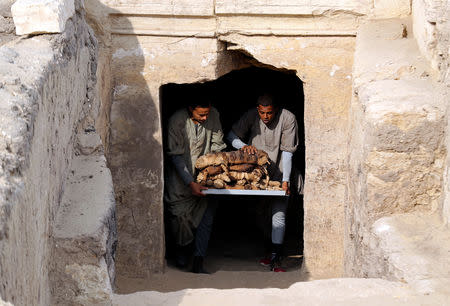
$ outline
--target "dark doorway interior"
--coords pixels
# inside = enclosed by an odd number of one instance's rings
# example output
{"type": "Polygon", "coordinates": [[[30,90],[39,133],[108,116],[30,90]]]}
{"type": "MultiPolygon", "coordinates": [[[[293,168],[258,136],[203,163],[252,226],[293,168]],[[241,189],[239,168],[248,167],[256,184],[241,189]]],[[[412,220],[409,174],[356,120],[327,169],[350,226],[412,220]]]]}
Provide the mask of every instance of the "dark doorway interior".
{"type": "MultiPolygon", "coordinates": [[[[233,71],[214,81],[202,83],[188,84],[168,84],[161,87],[161,105],[164,140],[166,125],[169,118],[177,109],[185,107],[190,99],[194,99],[203,93],[213,96],[214,105],[220,113],[223,129],[226,135],[235,121],[246,111],[255,106],[256,100],[259,94],[269,91],[279,98],[281,106],[288,109],[296,115],[299,127],[300,146],[294,156],[294,166],[304,175],[305,163],[304,130],[304,98],[302,82],[293,71],[277,71],[265,68],[253,67],[244,69],[233,71]]],[[[263,269],[257,265],[258,258],[264,256],[265,250],[265,240],[262,230],[263,226],[256,215],[261,215],[261,209],[257,198],[241,197],[221,197],[219,201],[219,206],[210,243],[207,265],[211,272],[223,270],[236,271],[250,271],[263,269]]],[[[291,197],[286,221],[287,225],[284,252],[286,260],[285,264],[289,270],[295,270],[300,268],[303,251],[303,196],[295,195],[291,197]]],[[[167,247],[167,255],[171,254],[170,237],[166,235],[167,247]]],[[[230,144],[227,150],[233,150],[230,144]]]]}

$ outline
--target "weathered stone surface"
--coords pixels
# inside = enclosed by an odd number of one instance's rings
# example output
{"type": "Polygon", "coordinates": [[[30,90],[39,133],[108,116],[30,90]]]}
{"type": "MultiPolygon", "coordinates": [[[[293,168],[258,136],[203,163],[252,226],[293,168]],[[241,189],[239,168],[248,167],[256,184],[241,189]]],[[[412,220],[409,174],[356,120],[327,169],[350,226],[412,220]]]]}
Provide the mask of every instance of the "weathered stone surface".
{"type": "MultiPolygon", "coordinates": [[[[118,270],[129,275],[139,275],[147,273],[143,266],[149,267],[151,271],[161,271],[162,215],[162,193],[160,177],[162,172],[161,153],[160,127],[157,123],[159,119],[152,121],[147,119],[159,113],[159,86],[168,83],[189,83],[214,79],[221,75],[239,67],[239,63],[223,60],[228,56],[221,56],[220,45],[215,39],[185,38],[169,38],[145,36],[139,37],[113,35],[112,59],[114,92],[111,113],[111,141],[108,155],[114,178],[118,210],[119,241],[118,252],[118,270]],[[136,235],[136,231],[146,234],[136,235]]],[[[340,126],[337,136],[328,129],[329,138],[316,150],[331,157],[329,166],[333,168],[333,175],[329,176],[330,181],[345,177],[344,152],[338,165],[334,162],[336,147],[344,142],[347,102],[350,96],[350,70],[353,38],[317,38],[246,38],[242,36],[221,36],[220,40],[230,42],[228,50],[240,50],[255,57],[259,62],[279,68],[297,70],[299,77],[309,83],[307,101],[318,101],[315,107],[322,104],[323,116],[317,116],[311,109],[308,126],[317,126],[310,135],[313,142],[317,133],[322,133],[322,125],[314,123],[322,122],[328,111],[337,114],[332,121],[324,121],[331,126],[340,126]],[[327,86],[323,79],[330,80],[327,86]],[[332,48],[327,50],[323,43],[332,48]],[[349,87],[342,86],[341,81],[349,87]]],[[[343,199],[337,205],[341,211],[342,220],[335,222],[330,219],[337,214],[331,211],[326,223],[335,225],[333,237],[324,238],[322,245],[312,240],[310,245],[328,256],[310,255],[311,261],[317,260],[318,267],[324,262],[322,272],[329,270],[331,275],[340,275],[342,268],[342,247],[338,247],[339,226],[343,229],[343,199]],[[328,241],[334,241],[337,245],[328,245],[328,241]]],[[[128,23],[144,24],[139,19],[118,17],[117,21],[112,21],[117,30],[134,27],[128,23]]],[[[337,194],[344,195],[345,187],[339,183],[335,186],[337,194]]],[[[349,17],[349,28],[353,27],[355,21],[349,17]]],[[[310,224],[318,224],[312,218],[310,224]]],[[[324,192],[315,190],[314,194],[324,192]]]]}
{"type": "Polygon", "coordinates": [[[228,0],[217,0],[215,11],[218,14],[243,14],[266,15],[316,15],[321,14],[326,11],[341,11],[345,10],[357,14],[365,14],[369,11],[371,4],[369,0],[349,0],[337,1],[315,0],[303,0],[299,1],[285,0],[256,1],[244,0],[246,1],[228,0]]]}
{"type": "Polygon", "coordinates": [[[63,33],[67,20],[73,16],[75,12],[74,0],[17,0],[11,8],[11,10],[16,28],[16,34],[20,35],[42,33],[63,33]]]}
{"type": "MultiPolygon", "coordinates": [[[[278,69],[296,70],[305,85],[305,118],[307,150],[305,245],[306,267],[315,275],[342,276],[344,257],[343,237],[358,230],[345,227],[344,207],[349,200],[353,203],[365,203],[366,199],[352,193],[371,195],[373,217],[383,215],[384,206],[396,205],[391,211],[436,209],[440,198],[439,175],[435,177],[445,154],[442,143],[445,120],[441,115],[443,108],[432,101],[426,109],[404,107],[411,95],[404,90],[392,99],[384,95],[385,90],[395,90],[397,85],[413,88],[421,99],[425,99],[420,90],[429,93],[437,90],[420,83],[405,83],[392,81],[425,80],[434,76],[415,46],[409,20],[393,21],[380,20],[378,25],[369,24],[360,30],[368,31],[369,39],[360,42],[357,59],[367,57],[355,64],[354,90],[364,95],[372,118],[364,118],[363,103],[358,104],[349,122],[350,89],[354,34],[364,16],[379,18],[409,15],[409,1],[280,1],[239,1],[225,0],[196,2],[189,11],[182,0],[162,5],[151,0],[138,8],[138,1],[102,1],[103,7],[92,7],[93,11],[103,10],[111,14],[99,28],[99,32],[111,56],[113,70],[109,87],[113,89],[110,117],[111,129],[107,152],[112,165],[119,210],[124,213],[119,219],[119,241],[129,241],[120,257],[136,266],[145,265],[158,272],[163,265],[160,259],[162,222],[161,209],[162,163],[145,161],[144,152],[152,152],[151,160],[161,160],[161,128],[159,124],[159,86],[168,83],[188,83],[211,80],[243,64],[229,61],[231,56],[221,56],[228,50],[237,50],[253,57],[262,65],[270,65],[278,69]],[[362,157],[348,158],[347,144],[350,140],[363,143],[366,135],[370,146],[380,148],[371,152],[363,146],[369,161],[356,165],[362,157]],[[379,202],[378,194],[412,180],[403,199],[388,197],[379,202]],[[360,183],[362,166],[372,169],[369,176],[371,191],[367,192],[367,180],[360,183]],[[409,167],[398,165],[393,173],[388,173],[386,164],[401,159],[409,167]],[[433,170],[425,183],[420,182],[423,169],[433,170]],[[358,119],[368,124],[368,131],[359,131],[358,119]],[[348,176],[349,160],[354,168],[356,180],[348,176]],[[372,86],[365,86],[371,81],[390,81],[372,86]],[[349,134],[348,125],[351,121],[356,132],[349,134]],[[146,232],[138,240],[134,238],[137,231],[146,232]],[[433,141],[421,148],[427,136],[433,141]],[[152,123],[145,120],[146,116],[155,119],[152,123]],[[137,34],[142,36],[127,36],[121,34],[137,34]],[[138,250],[129,247],[138,244],[138,250]],[[388,141],[392,132],[394,140],[388,141]],[[371,95],[378,95],[377,102],[371,95]],[[391,155],[389,150],[398,150],[391,155]],[[396,104],[404,108],[397,110],[396,104]]],[[[145,274],[143,270],[124,269],[125,273],[145,274]]],[[[102,65],[106,71],[110,62],[106,59],[102,65]]]]}
{"type": "Polygon", "coordinates": [[[52,297],[54,305],[77,303],[83,305],[109,305],[115,275],[114,262],[114,250],[116,243],[115,203],[111,174],[106,165],[106,161],[102,153],[87,156],[81,155],[74,158],[71,162],[64,188],[64,191],[55,221],[53,231],[54,245],[53,256],[54,268],[52,269],[51,280],[53,284],[52,297]]]}
{"type": "MultiPolygon", "coordinates": [[[[308,84],[308,99],[314,106],[309,112],[310,158],[315,161],[308,179],[315,177],[309,199],[311,208],[317,207],[317,211],[309,211],[308,225],[313,227],[308,235],[308,247],[312,248],[309,258],[310,268],[315,276],[320,275],[336,276],[342,274],[343,258],[342,237],[344,217],[343,211],[345,188],[345,150],[341,148],[346,141],[347,112],[350,95],[353,35],[359,22],[358,15],[368,11],[368,7],[363,8],[363,2],[330,4],[324,2],[317,2],[306,18],[267,16],[235,16],[219,15],[215,20],[198,18],[154,16],[138,16],[142,14],[167,15],[167,11],[154,10],[153,3],[138,9],[128,2],[103,3],[105,7],[87,4],[88,9],[95,18],[104,10],[112,14],[110,18],[103,19],[98,32],[107,45],[111,43],[113,47],[105,52],[111,53],[111,66],[107,60],[100,67],[112,67],[111,86],[113,94],[110,116],[111,134],[107,141],[107,155],[112,167],[118,208],[119,243],[117,270],[126,275],[140,276],[153,271],[161,271],[164,264],[162,256],[162,197],[161,128],[159,124],[159,86],[168,83],[190,83],[214,79],[234,69],[240,68],[242,63],[223,51],[223,45],[228,44],[228,50],[239,50],[254,57],[263,64],[271,65],[277,68],[297,70],[299,77],[308,84]],[[219,42],[215,39],[186,37],[199,37],[212,36],[215,31],[222,34],[239,33],[250,35],[338,35],[344,38],[282,37],[271,39],[241,37],[229,39],[232,35],[221,35],[219,42]],[[152,36],[135,36],[113,35],[109,42],[109,22],[113,34],[147,34],[152,36]],[[330,209],[328,214],[324,208],[330,201],[336,204],[336,210],[330,209]],[[178,38],[160,37],[152,35],[183,36],[178,38]],[[137,16],[123,16],[124,11],[137,16]],[[320,238],[313,238],[318,229],[320,238]],[[329,160],[326,165],[322,165],[322,160],[329,160]],[[323,194],[331,196],[322,199],[323,194]],[[320,108],[319,115],[314,113],[320,108]],[[316,141],[321,143],[315,148],[316,141]]],[[[291,15],[293,6],[287,6],[283,9],[291,15]]]]}
{"type": "Polygon", "coordinates": [[[305,219],[304,224],[304,269],[312,278],[341,276],[343,272],[344,258],[343,240],[345,219],[344,215],[347,169],[347,145],[346,147],[349,103],[351,95],[351,71],[354,39],[350,37],[339,38],[333,37],[300,37],[292,38],[248,37],[237,35],[220,36],[220,40],[232,43],[228,49],[239,50],[251,55],[261,63],[268,64],[277,68],[295,70],[298,76],[303,82],[305,97],[305,128],[306,164],[304,204],[305,219]]]}
{"type": "Polygon", "coordinates": [[[164,36],[184,36],[207,37],[214,37],[216,28],[216,20],[214,17],[208,18],[201,17],[201,18],[188,17],[168,18],[165,16],[158,17],[132,16],[115,15],[111,17],[111,32],[114,34],[140,34],[164,36]]]}
{"type": "Polygon", "coordinates": [[[0,296],[0,306],[14,306],[14,305],[8,302],[3,301],[0,296]]]}
{"type": "Polygon", "coordinates": [[[0,16],[0,33],[10,34],[11,33],[14,31],[14,25],[11,18],[0,16]]]}
{"type": "Polygon", "coordinates": [[[110,17],[111,27],[112,34],[132,34],[143,35],[199,37],[215,37],[217,33],[222,35],[233,33],[238,33],[246,35],[326,35],[352,36],[356,34],[356,29],[359,23],[359,17],[349,13],[338,13],[318,16],[314,17],[308,16],[301,18],[289,16],[235,16],[201,17],[184,16],[168,18],[167,16],[134,16],[114,15],[110,17]]]}
{"type": "Polygon", "coordinates": [[[261,16],[255,15],[245,16],[220,16],[216,18],[217,24],[217,33],[221,35],[236,33],[247,35],[286,35],[291,36],[318,35],[327,35],[350,36],[356,35],[356,30],[359,24],[359,17],[350,13],[340,12],[342,13],[328,14],[317,16],[306,16],[303,18],[296,16],[261,16]]]}
{"type": "Polygon", "coordinates": [[[77,14],[66,26],[66,31],[61,35],[22,39],[16,43],[0,47],[0,94],[1,98],[0,145],[0,294],[5,300],[17,305],[50,305],[50,293],[49,268],[52,262],[51,251],[51,229],[60,199],[63,185],[73,150],[74,132],[81,118],[88,116],[91,110],[98,107],[92,97],[92,85],[95,78],[95,40],[82,20],[81,16],[77,14]]]}
{"type": "MultiPolygon", "coordinates": [[[[427,273],[433,274],[433,264],[424,263],[422,250],[441,248],[436,240],[429,240],[426,247],[420,241],[432,236],[435,228],[442,228],[439,218],[426,216],[430,214],[440,215],[443,192],[443,169],[447,156],[445,141],[447,121],[445,116],[449,91],[437,81],[432,71],[416,48],[414,37],[394,34],[409,23],[404,20],[379,20],[370,22],[361,28],[357,38],[355,57],[351,129],[349,192],[349,204],[347,212],[346,267],[347,274],[368,277],[383,277],[411,282],[415,273],[420,278],[427,273]]],[[[450,267],[446,264],[439,266],[443,273],[448,275],[450,267]]],[[[442,278],[442,274],[435,277],[442,278]]]]}
{"type": "Polygon", "coordinates": [[[450,4],[446,1],[414,0],[412,3],[412,14],[414,35],[421,51],[431,63],[431,66],[438,71],[440,75],[440,79],[448,85],[450,84],[450,9],[450,4]]]}
{"type": "Polygon", "coordinates": [[[269,288],[265,289],[250,289],[246,288],[225,290],[211,289],[189,289],[180,291],[164,293],[156,292],[141,292],[125,295],[115,295],[113,305],[122,306],[133,305],[145,305],[150,301],[156,305],[162,304],[167,305],[228,305],[232,304],[259,305],[362,305],[422,305],[426,304],[435,305],[447,304],[448,296],[444,293],[438,293],[425,295],[400,282],[394,282],[378,279],[347,279],[335,279],[296,283],[286,289],[269,288]]]}
{"type": "Polygon", "coordinates": [[[425,80],[415,81],[389,80],[370,83],[360,88],[358,95],[361,106],[365,111],[365,119],[362,123],[364,136],[364,146],[367,151],[364,167],[367,171],[367,211],[371,220],[375,220],[381,216],[397,213],[402,213],[419,210],[423,211],[437,210],[442,190],[441,186],[442,172],[446,152],[443,145],[445,125],[444,114],[444,98],[438,87],[433,88],[432,84],[425,80]]]}
{"type": "Polygon", "coordinates": [[[447,255],[450,251],[450,234],[439,216],[414,213],[382,218],[373,223],[372,234],[368,242],[374,258],[370,258],[378,264],[367,267],[369,276],[383,275],[383,278],[406,281],[419,291],[428,294],[435,291],[442,291],[450,293],[450,289],[441,286],[450,284],[450,259],[447,255]]]}
{"type": "Polygon", "coordinates": [[[423,55],[421,55],[413,38],[411,28],[411,23],[409,19],[388,19],[368,22],[360,26],[358,30],[358,47],[355,51],[355,59],[353,71],[354,89],[357,92],[361,84],[366,84],[374,81],[383,80],[416,79],[426,78],[433,74],[423,55]]]}
{"type": "Polygon", "coordinates": [[[392,18],[407,17],[411,12],[411,0],[374,0],[374,8],[373,13],[374,17],[379,18],[392,18]]]}
{"type": "MultiPolygon", "coordinates": [[[[55,305],[71,304],[80,305],[111,305],[111,295],[112,291],[109,276],[107,272],[107,267],[104,258],[100,258],[100,261],[98,265],[86,265],[70,264],[66,266],[65,273],[71,276],[71,279],[74,280],[77,285],[75,289],[78,292],[73,300],[71,295],[65,296],[65,300],[59,300],[55,305]]],[[[55,295],[64,293],[63,292],[59,292],[55,294],[55,295]]],[[[63,284],[67,286],[68,282],[63,284]]],[[[69,293],[73,293],[70,290],[69,293]]]]}
{"type": "Polygon", "coordinates": [[[11,11],[11,7],[15,1],[16,0],[3,0],[1,1],[0,2],[0,16],[5,17],[12,17],[11,11]]]}
{"type": "Polygon", "coordinates": [[[112,65],[114,89],[111,113],[111,129],[109,161],[113,175],[117,204],[118,237],[117,264],[118,273],[125,275],[146,275],[151,272],[161,271],[164,266],[164,241],[162,211],[163,173],[162,150],[162,139],[160,123],[159,87],[167,82],[184,83],[216,78],[217,44],[215,39],[145,37],[114,36],[113,41],[112,65]]]}
{"type": "Polygon", "coordinates": [[[65,183],[64,192],[55,222],[54,229],[54,238],[69,238],[98,236],[103,231],[103,227],[108,223],[115,210],[114,203],[114,196],[112,182],[110,172],[106,165],[106,161],[103,155],[96,155],[86,156],[83,155],[74,157],[71,162],[71,166],[68,172],[68,177],[65,183]]]}
{"type": "Polygon", "coordinates": [[[101,140],[99,136],[96,132],[87,130],[89,131],[83,131],[77,134],[77,139],[75,147],[75,150],[76,154],[89,155],[96,153],[101,153],[103,149],[101,140]]]}
{"type": "MultiPolygon", "coordinates": [[[[414,27],[414,35],[421,51],[428,60],[439,75],[439,79],[449,87],[450,83],[450,4],[446,1],[438,1],[414,0],[412,8],[412,16],[414,27]]],[[[449,173],[450,157],[447,157],[445,164],[444,187],[444,196],[442,212],[444,220],[448,223],[450,222],[450,178],[449,173]]],[[[446,146],[450,149],[450,134],[447,126],[446,135],[446,146]]]]}
{"type": "Polygon", "coordinates": [[[134,1],[105,1],[98,3],[89,0],[86,5],[89,13],[98,17],[103,14],[110,15],[103,24],[111,22],[111,32],[117,34],[136,34],[140,35],[214,37],[216,31],[221,34],[239,33],[247,35],[354,35],[361,16],[371,11],[371,4],[367,1],[338,1],[334,2],[324,1],[307,1],[303,3],[292,1],[284,1],[283,3],[251,2],[220,1],[216,3],[215,10],[213,1],[203,1],[187,4],[180,0],[165,4],[154,1],[148,1],[141,3],[134,1]]]}
{"type": "Polygon", "coordinates": [[[198,0],[194,2],[189,0],[176,0],[172,1],[150,0],[146,1],[134,0],[102,0],[101,2],[105,5],[105,9],[112,12],[127,14],[135,14],[168,15],[173,16],[177,15],[182,16],[212,16],[214,13],[214,0],[198,0]]]}
{"type": "Polygon", "coordinates": [[[0,46],[16,38],[14,34],[15,27],[12,18],[8,17],[4,17],[0,15],[0,46]]]}

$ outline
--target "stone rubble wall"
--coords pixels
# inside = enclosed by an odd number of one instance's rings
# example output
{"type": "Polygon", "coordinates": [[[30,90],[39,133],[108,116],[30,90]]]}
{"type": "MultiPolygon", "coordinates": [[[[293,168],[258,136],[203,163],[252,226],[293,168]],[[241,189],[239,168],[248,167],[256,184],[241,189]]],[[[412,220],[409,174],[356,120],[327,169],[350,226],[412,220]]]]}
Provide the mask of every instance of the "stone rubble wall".
{"type": "Polygon", "coordinates": [[[76,12],[67,22],[63,33],[54,35],[24,36],[14,42],[10,42],[0,47],[0,132],[0,295],[3,299],[16,305],[52,305],[52,294],[60,288],[51,283],[51,273],[61,258],[55,257],[53,246],[55,221],[64,192],[66,179],[73,164],[72,157],[79,154],[80,140],[75,135],[88,131],[95,131],[94,127],[99,105],[95,90],[95,81],[97,50],[97,42],[91,30],[85,23],[80,3],[76,2],[76,12]]]}
{"type": "Polygon", "coordinates": [[[10,0],[5,0],[0,2],[0,46],[16,38],[14,34],[15,28],[11,13],[11,5],[12,5],[14,1],[10,0]]]}

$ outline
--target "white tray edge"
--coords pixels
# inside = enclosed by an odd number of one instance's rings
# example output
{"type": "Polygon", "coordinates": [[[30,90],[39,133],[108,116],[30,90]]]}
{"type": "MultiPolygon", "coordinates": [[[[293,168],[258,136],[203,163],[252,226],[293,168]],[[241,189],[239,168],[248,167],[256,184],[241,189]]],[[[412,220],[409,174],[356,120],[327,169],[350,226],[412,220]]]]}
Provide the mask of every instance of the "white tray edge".
{"type": "Polygon", "coordinates": [[[268,190],[252,190],[230,189],[208,189],[201,191],[205,194],[220,195],[243,195],[264,196],[287,196],[285,192],[286,191],[268,190]]]}

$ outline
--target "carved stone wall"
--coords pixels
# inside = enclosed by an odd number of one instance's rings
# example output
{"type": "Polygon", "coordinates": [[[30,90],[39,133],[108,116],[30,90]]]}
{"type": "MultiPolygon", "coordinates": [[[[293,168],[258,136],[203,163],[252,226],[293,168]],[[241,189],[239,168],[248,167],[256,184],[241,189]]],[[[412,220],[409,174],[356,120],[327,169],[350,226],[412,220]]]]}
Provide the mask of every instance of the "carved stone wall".
{"type": "Polygon", "coordinates": [[[305,207],[305,269],[312,277],[341,276],[344,270],[344,234],[347,174],[348,113],[351,97],[351,70],[353,62],[354,40],[358,26],[368,16],[379,18],[406,15],[410,13],[410,1],[322,1],[318,0],[298,1],[218,1],[204,0],[193,3],[183,0],[173,1],[169,3],[157,1],[89,1],[85,3],[92,24],[104,48],[100,60],[99,71],[107,72],[110,78],[104,77],[102,102],[105,121],[111,125],[101,134],[106,143],[108,161],[113,174],[117,203],[118,233],[118,274],[141,276],[164,270],[164,261],[162,144],[161,133],[159,87],[168,83],[191,83],[213,80],[234,69],[252,65],[294,70],[304,83],[305,97],[306,182],[305,207]],[[254,59],[250,62],[242,62],[228,51],[238,51],[254,59]]]}

